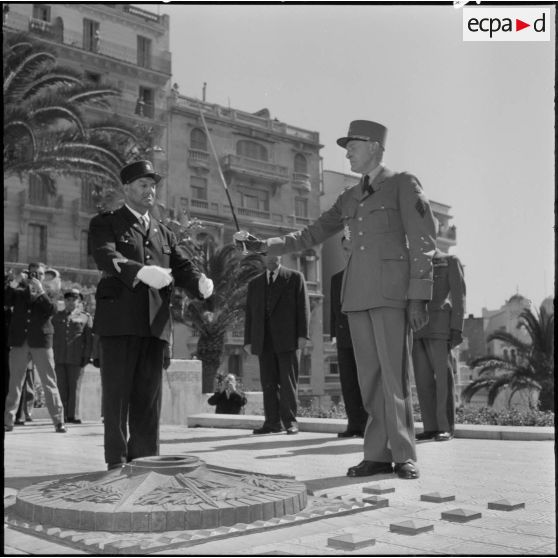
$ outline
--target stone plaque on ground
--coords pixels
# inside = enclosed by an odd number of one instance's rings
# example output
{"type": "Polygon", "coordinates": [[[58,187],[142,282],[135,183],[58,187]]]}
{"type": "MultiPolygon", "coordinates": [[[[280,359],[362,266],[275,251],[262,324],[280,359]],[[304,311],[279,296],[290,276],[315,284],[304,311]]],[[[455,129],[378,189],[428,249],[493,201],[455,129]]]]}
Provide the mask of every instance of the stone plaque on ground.
{"type": "Polygon", "coordinates": [[[506,499],[490,502],[488,504],[488,509],[491,509],[503,511],[513,511],[518,509],[525,508],[525,502],[517,502],[513,503],[506,499]]]}
{"type": "Polygon", "coordinates": [[[445,494],[438,492],[434,492],[430,493],[420,495],[420,500],[429,502],[440,503],[455,500],[455,495],[445,494]]]}
{"type": "Polygon", "coordinates": [[[464,523],[476,519],[481,518],[482,514],[479,512],[475,512],[471,510],[467,510],[460,508],[452,510],[446,512],[442,512],[441,518],[448,521],[464,523]]]}
{"type": "Polygon", "coordinates": [[[390,524],[390,531],[392,532],[409,535],[416,535],[425,532],[434,530],[434,526],[427,521],[413,520],[407,520],[401,522],[390,524]]]}
{"type": "Polygon", "coordinates": [[[369,546],[374,545],[376,541],[368,535],[347,534],[328,538],[328,547],[346,551],[354,551],[369,546]]]}
{"type": "Polygon", "coordinates": [[[375,494],[383,494],[395,492],[395,487],[385,484],[374,484],[363,487],[362,491],[366,493],[375,494]]]}

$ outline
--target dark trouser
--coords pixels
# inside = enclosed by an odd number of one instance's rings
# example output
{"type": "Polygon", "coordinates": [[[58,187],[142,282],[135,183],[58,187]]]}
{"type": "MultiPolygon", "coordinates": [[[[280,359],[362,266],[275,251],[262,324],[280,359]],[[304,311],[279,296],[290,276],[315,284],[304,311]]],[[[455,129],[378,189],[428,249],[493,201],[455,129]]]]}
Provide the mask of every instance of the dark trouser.
{"type": "Polygon", "coordinates": [[[22,389],[16,416],[16,420],[20,421],[24,421],[32,416],[32,412],[34,405],[35,394],[34,391],[34,367],[31,362],[27,367],[24,383],[22,389]]]}
{"type": "Polygon", "coordinates": [[[337,347],[337,351],[340,380],[343,398],[348,421],[347,431],[355,431],[364,432],[368,416],[364,408],[358,380],[357,367],[353,349],[350,347],[345,348],[341,347],[337,347]]]}
{"type": "Polygon", "coordinates": [[[161,387],[163,364],[164,341],[153,337],[119,336],[110,337],[102,336],[100,341],[103,358],[101,368],[104,426],[105,461],[110,464],[121,462],[128,462],[135,458],[158,455],[159,451],[159,420],[161,408],[161,387]]]}
{"type": "Polygon", "coordinates": [[[83,373],[83,368],[78,365],[71,364],[55,363],[55,369],[58,387],[64,408],[66,420],[79,418],[76,414],[76,406],[77,392],[79,381],[83,373]]]}
{"type": "Polygon", "coordinates": [[[426,431],[438,431],[453,432],[455,419],[455,409],[454,400],[455,390],[453,374],[453,368],[451,364],[451,355],[447,340],[442,339],[418,338],[413,341],[413,365],[416,385],[424,429],[426,431]]]}
{"type": "Polygon", "coordinates": [[[265,351],[259,355],[260,376],[263,394],[263,398],[265,421],[263,426],[275,429],[281,427],[281,422],[286,429],[296,424],[297,402],[298,362],[296,351],[291,351],[276,353],[269,351],[265,351]]]}

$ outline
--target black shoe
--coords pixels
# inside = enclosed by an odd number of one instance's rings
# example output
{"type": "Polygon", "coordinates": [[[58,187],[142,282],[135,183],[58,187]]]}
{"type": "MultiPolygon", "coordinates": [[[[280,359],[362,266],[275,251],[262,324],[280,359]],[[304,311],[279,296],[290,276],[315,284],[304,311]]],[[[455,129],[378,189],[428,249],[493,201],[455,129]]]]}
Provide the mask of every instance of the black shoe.
{"type": "Polygon", "coordinates": [[[18,419],[14,421],[14,425],[20,426],[21,425],[25,425],[25,421],[18,419]]]}
{"type": "Polygon", "coordinates": [[[437,431],[422,431],[424,432],[415,435],[415,440],[419,441],[430,440],[436,439],[435,438],[438,433],[437,431]]]}
{"type": "Polygon", "coordinates": [[[82,423],[81,419],[70,419],[67,421],[73,424],[82,424],[82,423]]]}
{"type": "Polygon", "coordinates": [[[123,468],[126,464],[122,462],[118,462],[114,463],[111,463],[107,464],[107,469],[108,471],[116,469],[119,469],[123,468]]]}
{"type": "Polygon", "coordinates": [[[415,479],[419,477],[419,471],[415,464],[411,462],[406,462],[404,463],[396,463],[394,469],[395,472],[399,478],[406,479],[415,479]]]}
{"type": "Polygon", "coordinates": [[[442,431],[437,433],[435,437],[435,441],[449,441],[449,440],[453,439],[454,435],[450,432],[444,431],[442,431]]]}
{"type": "Polygon", "coordinates": [[[262,434],[279,433],[284,431],[280,428],[276,428],[274,429],[267,427],[264,426],[253,430],[253,434],[258,435],[262,434]]]}
{"type": "Polygon", "coordinates": [[[287,435],[294,435],[299,433],[299,430],[297,426],[293,425],[293,426],[288,427],[286,431],[287,435]]]}
{"type": "Polygon", "coordinates": [[[58,433],[67,433],[67,430],[64,424],[62,423],[58,423],[55,428],[55,432],[58,433]]]}
{"type": "Polygon", "coordinates": [[[4,428],[5,432],[9,432],[13,431],[13,426],[11,426],[5,425],[4,428]]]}
{"type": "Polygon", "coordinates": [[[28,422],[32,422],[33,420],[31,416],[27,415],[25,417],[25,421],[28,422]]]}
{"type": "Polygon", "coordinates": [[[383,462],[379,462],[369,461],[363,460],[362,462],[355,466],[349,468],[347,472],[347,476],[352,477],[370,476],[378,474],[387,473],[393,473],[393,468],[391,463],[383,462]]]}
{"type": "Polygon", "coordinates": [[[360,431],[352,430],[346,430],[343,432],[341,432],[337,434],[338,439],[339,438],[343,438],[362,437],[363,435],[364,434],[360,431]]]}

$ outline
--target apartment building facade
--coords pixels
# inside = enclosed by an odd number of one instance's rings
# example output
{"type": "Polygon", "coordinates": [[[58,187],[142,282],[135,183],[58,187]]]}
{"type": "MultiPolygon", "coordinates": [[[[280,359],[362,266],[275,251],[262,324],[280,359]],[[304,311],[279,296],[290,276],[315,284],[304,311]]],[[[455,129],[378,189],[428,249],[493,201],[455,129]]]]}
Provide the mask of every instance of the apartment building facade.
{"type": "MultiPolygon", "coordinates": [[[[147,129],[157,142],[166,142],[167,115],[166,100],[171,72],[171,56],[169,50],[169,19],[128,4],[74,3],[4,3],[4,34],[26,32],[56,50],[59,64],[81,71],[90,81],[118,88],[123,94],[112,100],[110,109],[87,107],[87,117],[92,122],[114,118],[132,127],[147,129]]],[[[42,261],[55,268],[70,270],[77,281],[96,283],[98,275],[88,249],[88,228],[90,219],[97,211],[94,184],[91,180],[62,177],[56,180],[56,195],[50,195],[41,180],[10,176],[4,185],[4,250],[6,263],[27,263],[31,261],[42,261]]],[[[158,170],[166,174],[167,164],[164,157],[154,151],[154,161],[158,170]]]]}

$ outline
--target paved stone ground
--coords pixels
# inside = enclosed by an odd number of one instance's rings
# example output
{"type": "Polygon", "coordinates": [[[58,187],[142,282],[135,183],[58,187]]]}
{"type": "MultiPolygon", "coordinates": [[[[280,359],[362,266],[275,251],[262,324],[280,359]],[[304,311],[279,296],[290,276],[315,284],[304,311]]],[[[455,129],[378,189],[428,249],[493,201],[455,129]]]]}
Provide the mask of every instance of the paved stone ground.
{"type": "MultiPolygon", "coordinates": [[[[408,481],[389,475],[352,479],[345,477],[346,469],[362,460],[362,441],[358,439],[340,440],[332,434],[302,432],[297,436],[275,435],[255,437],[248,430],[162,426],[161,431],[161,454],[193,454],[213,465],[244,469],[263,474],[289,474],[306,483],[308,489],[318,496],[357,498],[369,497],[362,489],[378,483],[383,487],[392,487],[396,490],[382,496],[389,499],[389,507],[366,511],[185,547],[166,550],[160,554],[219,555],[244,554],[339,555],[342,551],[328,546],[328,538],[350,534],[375,538],[376,544],[345,554],[404,555],[462,554],[466,555],[556,555],[555,504],[555,461],[553,441],[516,441],[457,439],[445,443],[427,442],[417,445],[421,479],[408,481]],[[412,536],[390,532],[390,524],[406,520],[432,523],[435,530],[412,536]],[[482,513],[482,517],[467,523],[453,523],[441,519],[441,513],[459,508],[482,513]],[[525,503],[525,508],[509,512],[487,509],[488,502],[502,499],[525,503]],[[420,495],[432,492],[455,495],[455,501],[438,503],[420,501],[420,495]]],[[[16,491],[31,484],[65,475],[104,469],[102,423],[70,425],[68,434],[56,434],[49,422],[43,419],[5,434],[5,502],[9,503],[16,491]]],[[[4,526],[4,554],[40,554],[75,555],[84,552],[4,526]]]]}

